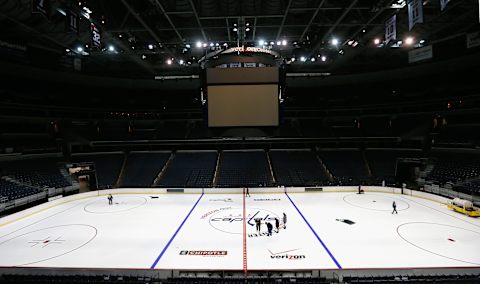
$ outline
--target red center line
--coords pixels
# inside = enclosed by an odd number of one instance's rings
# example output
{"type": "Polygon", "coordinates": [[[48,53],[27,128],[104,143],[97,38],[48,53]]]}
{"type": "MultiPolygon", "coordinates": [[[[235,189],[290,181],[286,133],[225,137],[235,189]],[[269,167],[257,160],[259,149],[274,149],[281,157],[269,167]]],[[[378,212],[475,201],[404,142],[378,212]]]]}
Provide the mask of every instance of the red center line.
{"type": "Polygon", "coordinates": [[[245,194],[245,190],[244,188],[243,197],[243,267],[245,279],[247,276],[247,251],[246,228],[246,205],[245,194]]]}

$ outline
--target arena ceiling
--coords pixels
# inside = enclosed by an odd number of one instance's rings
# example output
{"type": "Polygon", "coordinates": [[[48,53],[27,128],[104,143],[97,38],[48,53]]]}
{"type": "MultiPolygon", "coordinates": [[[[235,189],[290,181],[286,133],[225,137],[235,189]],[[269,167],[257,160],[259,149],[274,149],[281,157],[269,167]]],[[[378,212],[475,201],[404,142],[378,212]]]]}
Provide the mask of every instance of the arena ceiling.
{"type": "Polygon", "coordinates": [[[404,0],[223,0],[85,0],[73,1],[65,0],[51,1],[51,6],[47,15],[32,14],[32,0],[0,0],[0,38],[72,56],[83,56],[100,65],[110,62],[123,62],[149,73],[158,74],[168,70],[198,70],[198,59],[206,53],[216,49],[235,46],[264,46],[279,52],[286,59],[297,58],[297,68],[329,70],[360,61],[374,64],[379,50],[394,54],[418,46],[444,41],[478,28],[478,2],[471,0],[451,0],[445,10],[440,10],[440,0],[424,0],[424,23],[417,25],[409,32],[407,10],[404,0]],[[411,46],[393,48],[391,43],[384,46],[385,23],[393,14],[397,15],[397,39],[402,40],[410,36],[415,40],[411,46]],[[73,32],[66,27],[66,15],[72,11],[80,16],[78,32],[73,32]],[[91,21],[100,29],[102,45],[97,49],[92,48],[91,21]],[[303,55],[306,59],[304,66],[298,61],[303,55]],[[338,40],[338,44],[332,44],[334,40],[338,40]],[[84,18],[85,13],[90,19],[84,18]]]}

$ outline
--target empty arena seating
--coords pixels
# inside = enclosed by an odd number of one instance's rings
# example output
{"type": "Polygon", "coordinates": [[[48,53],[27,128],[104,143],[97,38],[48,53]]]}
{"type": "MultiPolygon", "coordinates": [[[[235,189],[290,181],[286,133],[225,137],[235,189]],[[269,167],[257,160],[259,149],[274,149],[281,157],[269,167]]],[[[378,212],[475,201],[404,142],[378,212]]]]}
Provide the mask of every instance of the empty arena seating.
{"type": "Polygon", "coordinates": [[[123,174],[123,178],[121,182],[121,187],[151,187],[155,179],[163,167],[170,156],[171,152],[146,152],[142,153],[138,152],[136,153],[131,153],[128,155],[126,163],[123,174]]]}
{"type": "Polygon", "coordinates": [[[180,277],[178,278],[170,278],[165,281],[167,282],[161,282],[168,284],[188,284],[192,283],[199,284],[243,284],[247,283],[256,284],[288,284],[292,283],[303,284],[328,284],[332,282],[324,278],[314,277],[303,278],[287,277],[249,277],[246,279],[242,277],[217,277],[192,278],[186,277],[180,277]]]}
{"type": "Polygon", "coordinates": [[[86,283],[113,283],[136,284],[141,284],[160,283],[158,282],[154,282],[151,277],[133,276],[128,276],[94,275],[26,275],[20,275],[6,274],[4,275],[0,275],[0,283],[13,283],[17,284],[40,283],[86,283]]]}
{"type": "Polygon", "coordinates": [[[468,180],[455,186],[454,189],[456,191],[462,192],[468,194],[480,194],[480,176],[479,178],[468,180]]]}
{"type": "Polygon", "coordinates": [[[327,173],[325,172],[316,156],[316,154],[308,150],[290,151],[274,151],[269,152],[274,174],[278,185],[291,186],[311,186],[324,184],[328,179],[327,173]]]}
{"type": "Polygon", "coordinates": [[[433,154],[434,166],[433,170],[428,174],[426,180],[442,185],[448,182],[453,183],[462,182],[462,181],[480,176],[480,155],[473,153],[443,153],[439,152],[433,154]]]}
{"type": "Polygon", "coordinates": [[[394,283],[408,283],[412,284],[431,283],[460,283],[469,284],[480,283],[480,275],[476,274],[459,274],[457,275],[403,275],[381,276],[343,277],[343,283],[347,284],[362,283],[377,283],[381,284],[394,283]]]}
{"type": "Polygon", "coordinates": [[[19,183],[40,188],[63,188],[71,185],[71,182],[66,179],[60,172],[59,167],[57,164],[61,160],[57,158],[40,158],[36,159],[27,159],[11,161],[5,161],[0,164],[1,174],[10,178],[19,183]]]}
{"type": "Polygon", "coordinates": [[[164,173],[159,182],[159,186],[166,187],[210,187],[212,186],[216,163],[217,157],[217,152],[211,151],[199,151],[197,152],[177,152],[168,165],[164,173]]]}
{"type": "Polygon", "coordinates": [[[41,189],[26,185],[22,185],[14,182],[3,179],[0,179],[0,199],[6,198],[5,202],[6,201],[11,201],[17,199],[23,198],[25,197],[44,192],[41,189]]]}
{"type": "Polygon", "coordinates": [[[272,177],[267,163],[266,154],[263,150],[259,150],[255,151],[224,151],[220,163],[218,175],[217,186],[222,187],[242,187],[247,186],[247,187],[270,186],[272,185],[272,177]]]}
{"type": "Polygon", "coordinates": [[[369,178],[368,170],[367,169],[362,154],[359,150],[353,149],[347,150],[321,150],[318,154],[326,166],[329,171],[331,172],[338,184],[354,184],[365,180],[369,178]]]}
{"type": "Polygon", "coordinates": [[[365,152],[370,168],[374,181],[379,182],[384,180],[388,183],[392,183],[395,181],[396,167],[397,159],[402,158],[406,158],[421,157],[421,151],[415,151],[388,149],[372,149],[365,152]]]}
{"type": "Polygon", "coordinates": [[[72,156],[72,160],[76,162],[92,162],[94,163],[97,179],[97,187],[102,188],[108,188],[114,186],[118,178],[124,159],[124,153],[103,153],[101,154],[94,154],[76,155],[72,156]]]}

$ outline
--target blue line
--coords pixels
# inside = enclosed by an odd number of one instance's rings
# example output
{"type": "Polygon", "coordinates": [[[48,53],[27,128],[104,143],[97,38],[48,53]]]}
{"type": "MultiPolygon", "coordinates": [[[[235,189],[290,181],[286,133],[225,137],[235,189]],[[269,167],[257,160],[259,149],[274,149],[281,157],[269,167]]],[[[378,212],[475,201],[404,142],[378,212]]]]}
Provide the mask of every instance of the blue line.
{"type": "Polygon", "coordinates": [[[330,251],[324,243],[320,238],[316,232],[312,227],[310,224],[296,205],[287,193],[285,193],[287,197],[306,223],[318,240],[332,259],[339,269],[342,269],[341,265],[338,262],[330,251]]]}
{"type": "Polygon", "coordinates": [[[175,232],[166,245],[163,249],[159,256],[156,259],[150,268],[153,269],[157,264],[168,248],[178,233],[197,205],[203,196],[204,194],[202,191],[202,193],[196,202],[187,215],[175,232]]]}

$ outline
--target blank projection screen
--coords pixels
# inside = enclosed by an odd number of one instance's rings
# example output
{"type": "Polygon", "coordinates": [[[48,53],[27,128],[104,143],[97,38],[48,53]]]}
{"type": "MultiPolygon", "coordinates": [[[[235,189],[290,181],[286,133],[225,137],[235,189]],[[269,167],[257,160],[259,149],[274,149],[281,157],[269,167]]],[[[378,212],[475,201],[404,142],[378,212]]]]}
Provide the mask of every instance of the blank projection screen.
{"type": "Polygon", "coordinates": [[[228,85],[208,86],[208,121],[209,127],[225,127],[248,126],[278,126],[279,115],[278,111],[278,84],[263,84],[261,85],[228,85]]]}

